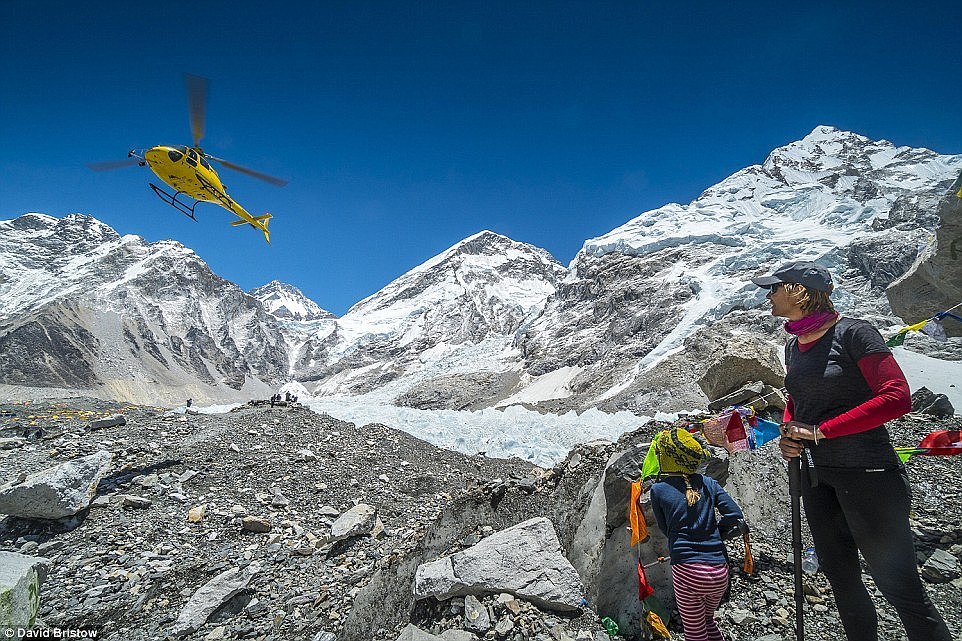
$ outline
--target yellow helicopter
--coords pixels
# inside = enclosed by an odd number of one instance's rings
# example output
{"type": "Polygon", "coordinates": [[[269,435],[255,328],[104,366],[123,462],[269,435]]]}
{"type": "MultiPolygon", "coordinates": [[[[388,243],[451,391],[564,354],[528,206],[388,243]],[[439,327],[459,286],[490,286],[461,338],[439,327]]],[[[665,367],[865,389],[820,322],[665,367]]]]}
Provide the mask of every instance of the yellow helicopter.
{"type": "Polygon", "coordinates": [[[165,183],[175,190],[174,195],[152,183],[148,184],[162,200],[190,218],[196,221],[194,210],[198,202],[212,203],[225,208],[240,219],[229,223],[233,226],[250,225],[262,231],[266,240],[270,243],[269,221],[273,216],[269,213],[254,217],[229,196],[217,173],[208,161],[213,161],[234,170],[282,187],[287,181],[249,169],[205,153],[198,144],[204,134],[207,94],[209,81],[202,77],[186,74],[186,79],[193,147],[179,145],[169,146],[160,145],[144,150],[131,150],[126,160],[88,164],[91,169],[100,171],[135,165],[148,166],[165,183]],[[180,197],[192,199],[192,203],[180,197]]]}

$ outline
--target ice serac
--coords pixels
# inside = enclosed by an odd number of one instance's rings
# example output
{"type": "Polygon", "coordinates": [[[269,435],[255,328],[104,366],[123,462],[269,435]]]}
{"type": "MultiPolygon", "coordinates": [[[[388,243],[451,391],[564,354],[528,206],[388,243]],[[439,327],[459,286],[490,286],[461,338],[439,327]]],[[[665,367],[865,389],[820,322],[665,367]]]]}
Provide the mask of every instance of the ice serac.
{"type": "MultiPolygon", "coordinates": [[[[954,313],[962,317],[962,308],[958,307],[962,300],[962,173],[959,178],[943,196],[938,206],[939,226],[933,239],[927,243],[918,258],[907,272],[887,288],[886,292],[894,312],[909,324],[914,324],[932,317],[935,313],[954,308],[954,313]]],[[[962,323],[947,321],[943,324],[948,336],[962,336],[962,323]]]]}
{"type": "Polygon", "coordinates": [[[285,379],[287,346],[275,320],[258,302],[230,282],[216,276],[194,252],[174,241],[148,243],[138,236],[122,236],[92,217],[78,214],[59,219],[41,214],[29,214],[0,223],[0,384],[39,388],[83,390],[91,395],[152,404],[182,401],[189,396],[198,402],[247,398],[285,379]]]}

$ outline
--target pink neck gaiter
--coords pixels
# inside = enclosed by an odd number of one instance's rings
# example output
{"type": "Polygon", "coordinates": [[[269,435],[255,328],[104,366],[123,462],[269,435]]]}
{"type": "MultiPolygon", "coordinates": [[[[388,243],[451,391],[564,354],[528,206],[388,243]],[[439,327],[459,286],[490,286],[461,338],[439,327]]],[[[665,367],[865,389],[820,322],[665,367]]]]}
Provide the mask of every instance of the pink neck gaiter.
{"type": "Polygon", "coordinates": [[[784,322],[784,327],[785,331],[796,336],[802,335],[816,330],[828,322],[837,318],[838,312],[816,312],[797,320],[784,322]]]}

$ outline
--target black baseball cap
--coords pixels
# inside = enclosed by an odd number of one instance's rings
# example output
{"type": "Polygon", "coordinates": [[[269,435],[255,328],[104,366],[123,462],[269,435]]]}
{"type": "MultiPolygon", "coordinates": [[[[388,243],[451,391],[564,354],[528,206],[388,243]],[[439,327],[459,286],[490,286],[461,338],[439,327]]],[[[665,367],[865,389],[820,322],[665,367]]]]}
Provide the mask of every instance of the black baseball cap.
{"type": "Polygon", "coordinates": [[[810,289],[831,293],[834,287],[830,272],[824,267],[813,262],[805,261],[800,261],[783,264],[771,275],[752,278],[752,282],[760,287],[768,287],[780,283],[796,283],[801,284],[810,289]]]}

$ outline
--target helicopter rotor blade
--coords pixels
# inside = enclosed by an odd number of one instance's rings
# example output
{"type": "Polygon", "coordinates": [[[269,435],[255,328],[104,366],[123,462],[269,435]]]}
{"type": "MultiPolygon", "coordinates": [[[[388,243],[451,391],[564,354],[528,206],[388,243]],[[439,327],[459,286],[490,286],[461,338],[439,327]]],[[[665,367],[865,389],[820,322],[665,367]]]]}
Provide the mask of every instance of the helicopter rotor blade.
{"type": "Polygon", "coordinates": [[[264,181],[277,186],[285,186],[289,181],[250,169],[219,158],[204,154],[207,159],[215,161],[228,168],[264,181]]]}
{"type": "Polygon", "coordinates": [[[191,131],[196,149],[205,132],[206,109],[209,80],[202,77],[190,74],[185,74],[185,82],[187,90],[191,131]]]}
{"type": "Polygon", "coordinates": [[[121,160],[109,161],[93,163],[88,163],[86,166],[90,169],[97,172],[117,169],[136,165],[141,162],[141,158],[132,157],[121,160]]]}

